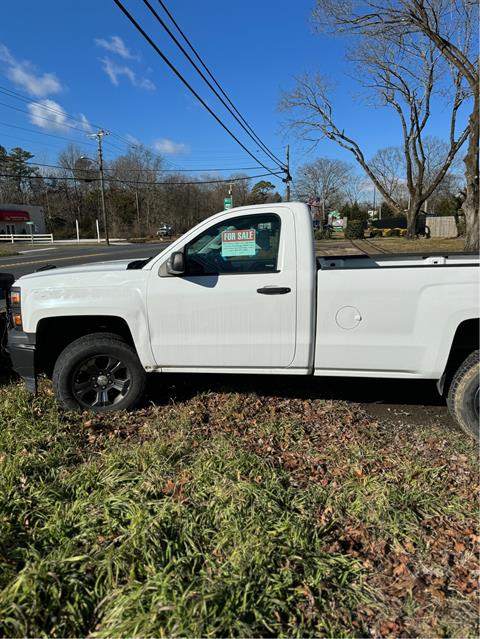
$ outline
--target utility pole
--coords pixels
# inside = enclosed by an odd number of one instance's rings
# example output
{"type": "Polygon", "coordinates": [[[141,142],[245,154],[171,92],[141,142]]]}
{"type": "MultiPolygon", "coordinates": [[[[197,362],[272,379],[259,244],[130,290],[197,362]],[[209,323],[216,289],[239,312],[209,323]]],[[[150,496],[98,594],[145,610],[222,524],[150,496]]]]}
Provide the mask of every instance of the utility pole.
{"type": "Polygon", "coordinates": [[[101,195],[102,210],[104,229],[105,241],[108,246],[110,243],[109,239],[108,222],[105,197],[104,176],[103,164],[102,141],[103,137],[109,134],[106,130],[100,129],[94,134],[87,136],[91,138],[96,138],[98,143],[98,159],[100,179],[101,195]]]}
{"type": "Polygon", "coordinates": [[[289,145],[287,145],[286,150],[286,165],[284,169],[286,176],[283,180],[285,182],[286,186],[286,199],[288,203],[290,200],[290,184],[291,180],[290,169],[290,149],[289,145]]]}
{"type": "Polygon", "coordinates": [[[231,201],[231,205],[233,209],[233,183],[230,183],[229,186],[229,196],[231,201]]]}
{"type": "Polygon", "coordinates": [[[135,193],[136,210],[137,216],[137,227],[138,227],[137,231],[139,232],[140,226],[140,213],[139,204],[138,191],[136,188],[135,193]]]}

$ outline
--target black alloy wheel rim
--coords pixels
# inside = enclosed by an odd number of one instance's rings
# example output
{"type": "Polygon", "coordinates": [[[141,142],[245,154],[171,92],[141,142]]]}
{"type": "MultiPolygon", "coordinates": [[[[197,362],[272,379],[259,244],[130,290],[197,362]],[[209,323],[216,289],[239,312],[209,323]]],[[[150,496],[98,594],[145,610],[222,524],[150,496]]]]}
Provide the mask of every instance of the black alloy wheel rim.
{"type": "Polygon", "coordinates": [[[84,360],[75,367],[72,377],[72,391],[75,398],[81,406],[88,408],[99,408],[113,406],[121,402],[128,394],[132,381],[132,375],[128,366],[119,358],[109,355],[99,354],[84,360]]]}

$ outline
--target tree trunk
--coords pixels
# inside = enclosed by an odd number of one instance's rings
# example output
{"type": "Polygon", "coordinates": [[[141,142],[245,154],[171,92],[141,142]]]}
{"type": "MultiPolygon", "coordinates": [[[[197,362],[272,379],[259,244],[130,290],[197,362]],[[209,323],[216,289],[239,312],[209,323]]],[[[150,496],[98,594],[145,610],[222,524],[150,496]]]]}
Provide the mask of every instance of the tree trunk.
{"type": "Polygon", "coordinates": [[[474,108],[469,120],[470,126],[470,131],[468,148],[467,153],[464,159],[466,183],[466,198],[463,204],[462,208],[465,215],[466,231],[465,244],[465,250],[479,252],[479,226],[478,222],[479,212],[479,115],[480,101],[477,93],[475,97],[474,108]]]}
{"type": "Polygon", "coordinates": [[[421,204],[417,202],[414,198],[411,198],[410,205],[406,213],[407,219],[407,233],[406,238],[411,240],[415,239],[417,234],[416,229],[417,217],[420,212],[421,208],[421,204]]]}

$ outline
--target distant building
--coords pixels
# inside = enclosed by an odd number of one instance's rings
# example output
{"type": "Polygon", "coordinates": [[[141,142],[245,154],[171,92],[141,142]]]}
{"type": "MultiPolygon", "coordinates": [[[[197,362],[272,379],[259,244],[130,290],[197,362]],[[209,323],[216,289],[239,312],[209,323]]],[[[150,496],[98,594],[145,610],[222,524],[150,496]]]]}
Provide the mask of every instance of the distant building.
{"type": "Polygon", "coordinates": [[[43,208],[38,206],[7,204],[0,204],[0,233],[5,234],[30,234],[33,229],[33,233],[38,233],[42,234],[46,232],[45,227],[45,222],[43,208]],[[34,224],[27,224],[31,222],[34,224]]]}

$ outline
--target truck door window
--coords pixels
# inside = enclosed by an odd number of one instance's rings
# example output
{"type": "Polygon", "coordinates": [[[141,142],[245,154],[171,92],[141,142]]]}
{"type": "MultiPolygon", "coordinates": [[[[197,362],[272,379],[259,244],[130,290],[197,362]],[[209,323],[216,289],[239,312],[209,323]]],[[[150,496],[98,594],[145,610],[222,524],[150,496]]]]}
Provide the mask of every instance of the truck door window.
{"type": "Polygon", "coordinates": [[[221,222],[211,227],[197,237],[185,247],[186,269],[186,275],[217,275],[221,274],[277,272],[277,265],[281,222],[277,214],[247,215],[233,218],[221,222]]]}

